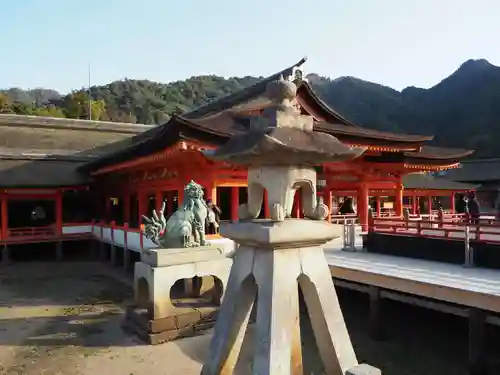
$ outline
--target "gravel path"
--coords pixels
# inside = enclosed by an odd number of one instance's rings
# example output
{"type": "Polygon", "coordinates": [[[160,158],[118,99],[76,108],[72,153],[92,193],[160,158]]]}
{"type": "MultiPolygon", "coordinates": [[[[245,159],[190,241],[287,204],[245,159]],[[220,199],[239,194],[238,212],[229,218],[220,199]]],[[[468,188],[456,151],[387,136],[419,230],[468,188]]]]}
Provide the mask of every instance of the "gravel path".
{"type": "MultiPolygon", "coordinates": [[[[93,375],[101,373],[108,375],[166,375],[199,374],[203,360],[207,352],[210,335],[185,339],[157,346],[146,346],[122,331],[123,308],[132,300],[131,281],[120,272],[98,263],[19,263],[0,270],[0,375],[93,375]]],[[[394,317],[387,317],[392,323],[392,341],[374,342],[367,337],[367,306],[360,296],[350,294],[346,298],[340,293],[341,302],[355,348],[360,359],[382,368],[384,375],[410,375],[465,374],[466,346],[466,332],[461,328],[463,323],[448,325],[451,318],[447,316],[439,322],[425,313],[397,308],[394,317]],[[439,324],[442,329],[436,330],[432,324],[439,324]]],[[[250,374],[248,360],[251,336],[242,351],[244,358],[238,366],[237,375],[250,374]]],[[[316,366],[316,358],[306,353],[306,360],[316,366]]]]}

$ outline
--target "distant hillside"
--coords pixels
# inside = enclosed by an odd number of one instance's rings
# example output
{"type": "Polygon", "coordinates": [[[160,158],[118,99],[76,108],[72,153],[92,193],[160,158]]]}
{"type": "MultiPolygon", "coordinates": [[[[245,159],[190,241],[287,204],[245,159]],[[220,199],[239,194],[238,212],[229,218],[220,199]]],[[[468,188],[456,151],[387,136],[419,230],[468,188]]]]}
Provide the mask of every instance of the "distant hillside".
{"type": "MultiPolygon", "coordinates": [[[[458,70],[430,89],[409,87],[400,92],[388,87],[351,77],[332,79],[315,74],[308,75],[308,79],[323,100],[351,121],[360,125],[381,130],[411,133],[432,134],[436,136],[436,144],[453,147],[473,148],[477,150],[475,156],[500,156],[500,69],[485,60],[469,60],[460,66],[458,70]]],[[[116,81],[107,85],[92,87],[92,118],[105,120],[147,123],[164,123],[172,113],[180,113],[241,89],[258,81],[258,77],[226,78],[211,75],[192,77],[186,80],[165,84],[142,80],[130,80],[116,81]]],[[[79,91],[63,96],[53,90],[41,89],[25,91],[16,88],[0,91],[0,112],[80,118],[88,118],[88,96],[86,92],[79,91]]]]}

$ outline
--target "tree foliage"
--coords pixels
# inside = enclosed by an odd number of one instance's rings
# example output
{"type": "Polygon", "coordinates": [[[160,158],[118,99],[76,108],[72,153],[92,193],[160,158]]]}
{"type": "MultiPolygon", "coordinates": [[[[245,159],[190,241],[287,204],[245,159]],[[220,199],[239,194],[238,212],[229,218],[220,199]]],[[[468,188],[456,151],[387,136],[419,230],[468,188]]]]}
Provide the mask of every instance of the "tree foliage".
{"type": "MultiPolygon", "coordinates": [[[[374,129],[396,132],[435,135],[437,145],[478,149],[476,156],[499,156],[500,120],[500,69],[484,60],[469,60],[454,73],[435,86],[429,89],[410,87],[400,92],[391,88],[351,77],[344,77],[332,80],[312,73],[308,78],[314,89],[325,102],[354,123],[374,129]]],[[[144,80],[127,79],[91,88],[91,118],[97,120],[153,124],[165,123],[172,114],[179,114],[235,92],[258,81],[258,77],[225,78],[213,75],[205,75],[165,84],[144,80]]],[[[0,113],[6,113],[87,119],[89,115],[89,99],[88,90],[77,90],[63,96],[53,90],[42,89],[26,90],[11,88],[0,92],[0,113]]]]}

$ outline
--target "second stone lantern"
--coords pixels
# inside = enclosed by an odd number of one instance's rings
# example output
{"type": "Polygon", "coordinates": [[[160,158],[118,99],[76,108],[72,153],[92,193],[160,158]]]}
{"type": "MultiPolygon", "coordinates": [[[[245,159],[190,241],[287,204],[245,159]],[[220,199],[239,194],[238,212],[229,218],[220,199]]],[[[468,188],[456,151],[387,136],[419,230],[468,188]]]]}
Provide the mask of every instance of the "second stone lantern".
{"type": "Polygon", "coordinates": [[[236,165],[248,166],[248,202],[239,207],[239,222],[221,226],[221,235],[235,241],[239,246],[235,254],[226,292],[219,314],[210,348],[210,352],[201,372],[205,375],[233,374],[254,303],[257,303],[252,373],[262,375],[303,375],[302,347],[298,289],[302,291],[325,375],[354,374],[380,374],[378,369],[358,364],[338,301],[328,265],[321,246],[340,235],[342,229],[323,220],[329,215],[327,206],[316,199],[316,166],[326,162],[346,161],[360,156],[366,149],[348,147],[331,135],[313,131],[313,117],[301,114],[296,101],[296,84],[281,78],[268,85],[266,94],[270,104],[261,115],[253,118],[249,132],[231,138],[225,145],[214,151],[205,153],[207,157],[236,165]],[[305,219],[290,219],[295,194],[299,188],[302,193],[302,207],[305,219]],[[258,219],[262,205],[264,188],[267,192],[271,219],[258,219]]]}

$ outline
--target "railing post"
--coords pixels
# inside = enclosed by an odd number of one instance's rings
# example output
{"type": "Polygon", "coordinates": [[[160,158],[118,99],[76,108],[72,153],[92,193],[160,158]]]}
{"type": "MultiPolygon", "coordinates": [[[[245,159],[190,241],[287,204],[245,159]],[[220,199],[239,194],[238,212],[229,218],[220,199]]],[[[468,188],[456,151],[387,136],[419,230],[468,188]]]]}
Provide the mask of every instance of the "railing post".
{"type": "Polygon", "coordinates": [[[142,252],[144,248],[144,242],[143,237],[144,229],[144,225],[141,224],[140,227],[139,236],[140,236],[139,240],[140,238],[140,251],[142,252]]]}
{"type": "Polygon", "coordinates": [[[129,269],[130,257],[130,251],[128,248],[128,233],[129,225],[128,223],[124,223],[123,227],[124,235],[123,263],[124,270],[126,271],[129,269]]]}
{"type": "Polygon", "coordinates": [[[100,227],[100,231],[99,246],[99,256],[101,261],[105,260],[105,253],[104,234],[104,221],[102,220],[101,219],[99,223],[100,227]]]}
{"type": "Polygon", "coordinates": [[[403,212],[403,217],[405,222],[405,226],[407,230],[409,229],[410,213],[409,209],[407,208],[405,208],[403,212]]]}
{"type": "Polygon", "coordinates": [[[438,226],[439,228],[443,228],[444,220],[444,213],[443,208],[440,207],[438,211],[438,216],[437,214],[438,222],[438,226]]]}
{"type": "Polygon", "coordinates": [[[470,229],[469,225],[466,225],[464,229],[464,235],[465,255],[465,262],[464,266],[467,267],[474,267],[474,254],[473,249],[470,245],[470,229]]]}
{"type": "Polygon", "coordinates": [[[375,220],[373,210],[369,209],[368,221],[368,225],[367,232],[371,232],[374,231],[374,224],[375,220]]]}
{"type": "Polygon", "coordinates": [[[115,266],[117,263],[116,248],[114,240],[115,231],[116,223],[115,221],[111,221],[110,226],[111,226],[110,231],[111,242],[110,247],[110,258],[112,266],[115,266]]]}
{"type": "Polygon", "coordinates": [[[351,251],[355,250],[355,220],[353,219],[347,219],[344,221],[344,225],[343,227],[344,231],[343,240],[343,246],[342,250],[347,251],[351,251]]]}

